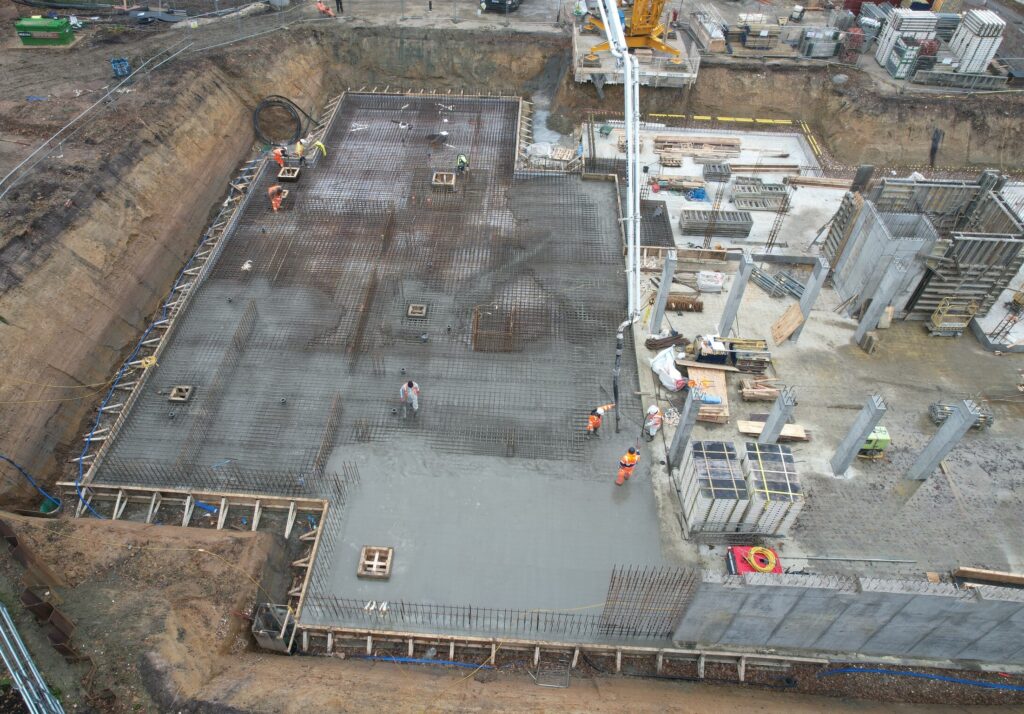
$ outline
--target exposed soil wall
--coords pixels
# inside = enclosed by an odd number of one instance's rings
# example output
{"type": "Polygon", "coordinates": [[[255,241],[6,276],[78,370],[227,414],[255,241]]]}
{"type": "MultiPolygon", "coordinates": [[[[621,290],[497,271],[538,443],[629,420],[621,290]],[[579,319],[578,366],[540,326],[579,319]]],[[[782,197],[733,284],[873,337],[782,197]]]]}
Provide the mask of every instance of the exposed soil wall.
{"type": "MultiPolygon", "coordinates": [[[[1014,94],[978,95],[905,94],[895,95],[875,89],[866,75],[847,72],[848,80],[844,85],[833,84],[831,77],[839,72],[823,67],[706,64],[701,68],[698,83],[688,90],[644,88],[641,93],[641,111],[648,112],[792,119],[805,120],[824,141],[837,161],[845,164],[874,163],[881,166],[918,166],[927,163],[933,130],[939,128],[946,133],[935,165],[939,166],[971,166],[1018,170],[1024,167],[1024,157],[1016,149],[1024,116],[1024,97],[1014,94]]],[[[578,85],[568,75],[560,87],[554,110],[580,120],[588,108],[621,111],[622,99],[621,87],[605,87],[605,100],[599,100],[592,85],[578,85]]]]}

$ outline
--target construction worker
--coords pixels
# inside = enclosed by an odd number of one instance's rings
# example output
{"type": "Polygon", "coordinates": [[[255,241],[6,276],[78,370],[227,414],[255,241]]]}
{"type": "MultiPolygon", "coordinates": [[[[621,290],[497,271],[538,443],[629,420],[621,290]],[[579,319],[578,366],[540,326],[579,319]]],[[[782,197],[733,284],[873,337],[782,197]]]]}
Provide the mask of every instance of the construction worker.
{"type": "Polygon", "coordinates": [[[315,4],[317,9],[320,13],[322,15],[333,18],[335,16],[333,11],[332,11],[324,4],[323,0],[317,0],[315,4]]]}
{"type": "Polygon", "coordinates": [[[299,139],[295,146],[294,154],[298,157],[299,165],[300,167],[305,166],[306,160],[305,154],[306,140],[304,139],[299,139]]]}
{"type": "Polygon", "coordinates": [[[649,441],[653,440],[663,423],[663,416],[661,411],[656,405],[652,405],[647,411],[643,427],[644,438],[649,441]]]}
{"type": "Polygon", "coordinates": [[[588,417],[588,421],[586,429],[586,436],[597,436],[602,423],[604,413],[604,409],[600,407],[593,409],[588,417]]]}
{"type": "Polygon", "coordinates": [[[468,157],[464,154],[459,154],[457,157],[457,168],[458,172],[462,173],[466,171],[469,166],[469,162],[468,157]]]}
{"type": "Polygon", "coordinates": [[[616,485],[622,485],[625,481],[630,479],[633,473],[633,470],[639,460],[639,453],[635,447],[630,447],[626,453],[620,458],[618,474],[617,473],[616,485]]]}
{"type": "Polygon", "coordinates": [[[418,397],[420,393],[420,388],[416,382],[409,380],[400,387],[400,400],[403,406],[403,417],[408,417],[407,408],[411,407],[413,416],[416,416],[418,412],[418,397]]]}
{"type": "Polygon", "coordinates": [[[280,168],[285,168],[285,158],[284,160],[285,152],[282,147],[275,147],[272,152],[272,155],[275,162],[277,162],[280,168]]]}
{"type": "Polygon", "coordinates": [[[317,149],[321,151],[323,156],[326,157],[327,155],[327,151],[325,145],[319,140],[314,143],[313,147],[314,153],[317,149]]]}
{"type": "Polygon", "coordinates": [[[268,190],[268,195],[273,212],[278,212],[282,203],[284,191],[280,185],[273,185],[268,190]]]}

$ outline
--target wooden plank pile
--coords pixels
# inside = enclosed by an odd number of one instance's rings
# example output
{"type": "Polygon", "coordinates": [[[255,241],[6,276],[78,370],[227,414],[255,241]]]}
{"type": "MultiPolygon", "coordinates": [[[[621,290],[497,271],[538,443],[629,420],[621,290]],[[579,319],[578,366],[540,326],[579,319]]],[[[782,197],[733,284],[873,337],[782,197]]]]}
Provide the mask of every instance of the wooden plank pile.
{"type": "Polygon", "coordinates": [[[779,345],[786,341],[803,323],[804,319],[798,303],[793,303],[771,327],[771,332],[774,344],[779,345]]]}
{"type": "Polygon", "coordinates": [[[650,178],[650,184],[658,184],[661,190],[682,191],[686,191],[705,187],[706,183],[703,179],[698,177],[657,175],[650,178]]]}
{"type": "Polygon", "coordinates": [[[707,394],[721,398],[721,404],[700,404],[697,420],[701,421],[722,424],[728,423],[729,419],[728,397],[725,370],[714,368],[687,366],[688,377],[696,382],[699,387],[707,394]]]}
{"type": "Polygon", "coordinates": [[[756,164],[744,163],[730,162],[731,171],[734,173],[786,173],[799,174],[800,169],[799,165],[790,163],[754,163],[756,164]]]}
{"type": "Polygon", "coordinates": [[[654,149],[659,158],[662,165],[668,167],[676,167],[681,166],[685,157],[711,158],[720,160],[740,157],[741,143],[740,138],[717,136],[682,136],[661,135],[654,138],[654,149]]]}
{"type": "Polygon", "coordinates": [[[778,381],[776,378],[771,378],[757,377],[759,378],[741,380],[741,395],[744,401],[774,401],[779,396],[780,392],[779,388],[773,385],[778,381]]]}
{"type": "Polygon", "coordinates": [[[814,187],[835,188],[849,190],[852,185],[852,180],[848,179],[805,176],[787,176],[782,180],[787,184],[797,186],[807,186],[814,187]]]}

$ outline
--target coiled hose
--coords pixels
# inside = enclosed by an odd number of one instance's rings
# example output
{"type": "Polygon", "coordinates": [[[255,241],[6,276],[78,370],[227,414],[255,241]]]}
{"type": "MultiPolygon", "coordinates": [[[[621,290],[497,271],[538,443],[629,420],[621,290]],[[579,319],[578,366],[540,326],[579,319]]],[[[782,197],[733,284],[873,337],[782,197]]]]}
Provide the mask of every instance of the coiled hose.
{"type": "Polygon", "coordinates": [[[260,124],[260,116],[263,111],[273,108],[280,108],[289,114],[294,122],[294,132],[286,143],[293,144],[306,134],[306,128],[315,120],[294,102],[286,97],[278,95],[270,95],[259,102],[253,111],[253,126],[256,139],[265,144],[271,144],[280,143],[280,139],[270,139],[262,131],[260,124]]]}

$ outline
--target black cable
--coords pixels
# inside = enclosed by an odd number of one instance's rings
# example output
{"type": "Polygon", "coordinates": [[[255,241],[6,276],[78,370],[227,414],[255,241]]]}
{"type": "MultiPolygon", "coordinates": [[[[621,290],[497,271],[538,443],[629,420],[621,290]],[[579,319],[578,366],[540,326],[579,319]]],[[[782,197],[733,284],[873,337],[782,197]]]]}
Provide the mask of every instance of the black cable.
{"type": "Polygon", "coordinates": [[[267,144],[274,144],[280,142],[267,138],[263,133],[260,126],[260,116],[263,111],[272,108],[281,108],[289,114],[294,122],[295,128],[291,137],[286,143],[295,143],[306,133],[305,128],[315,120],[293,101],[280,95],[269,95],[259,102],[253,112],[253,125],[255,135],[260,142],[267,144]],[[306,117],[308,124],[304,123],[300,114],[306,117]]]}

